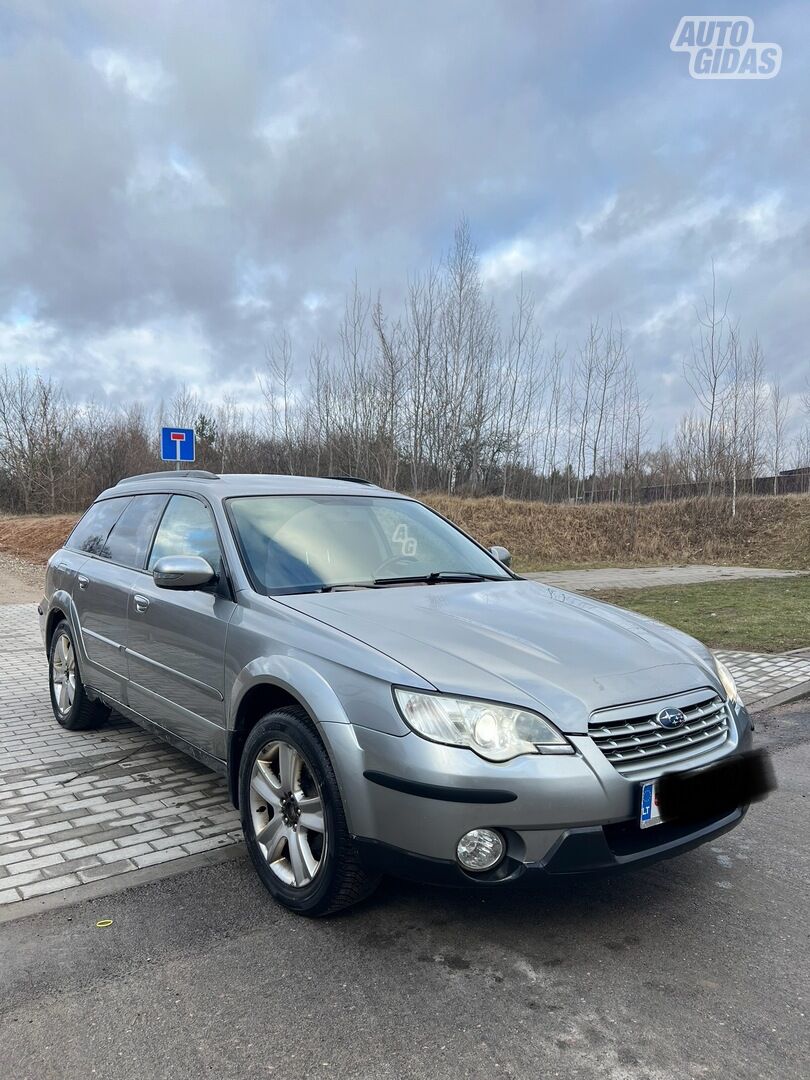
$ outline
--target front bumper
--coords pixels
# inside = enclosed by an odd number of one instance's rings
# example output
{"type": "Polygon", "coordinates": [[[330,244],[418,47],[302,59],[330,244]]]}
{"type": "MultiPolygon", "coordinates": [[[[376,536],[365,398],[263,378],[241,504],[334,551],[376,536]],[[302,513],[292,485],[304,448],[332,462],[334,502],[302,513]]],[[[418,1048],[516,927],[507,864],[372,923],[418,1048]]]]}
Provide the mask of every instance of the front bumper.
{"type": "MultiPolygon", "coordinates": [[[[336,761],[338,776],[353,776],[348,785],[342,784],[351,830],[368,864],[404,876],[453,884],[495,884],[531,873],[551,875],[620,869],[679,854],[735,826],[743,818],[743,807],[718,819],[684,825],[663,824],[647,830],[638,829],[640,783],[621,776],[588,736],[570,736],[576,754],[525,756],[503,764],[486,763],[468,750],[433,744],[414,734],[395,736],[356,727],[346,762],[336,761]],[[507,838],[505,862],[489,874],[467,874],[455,861],[456,846],[462,834],[476,827],[496,828],[507,838]]],[[[709,764],[751,748],[751,724],[745,709],[734,707],[728,741],[699,765],[709,764]]]]}
{"type": "Polygon", "coordinates": [[[522,862],[509,856],[492,873],[469,874],[454,860],[430,858],[374,841],[357,838],[361,858],[367,869],[432,884],[462,887],[486,887],[521,881],[525,883],[562,876],[607,873],[626,870],[676,856],[719,836],[735,827],[745,816],[748,807],[741,807],[729,814],[712,821],[684,826],[663,824],[651,830],[640,830],[635,820],[604,827],[589,827],[564,831],[545,858],[536,862],[522,862]]]}

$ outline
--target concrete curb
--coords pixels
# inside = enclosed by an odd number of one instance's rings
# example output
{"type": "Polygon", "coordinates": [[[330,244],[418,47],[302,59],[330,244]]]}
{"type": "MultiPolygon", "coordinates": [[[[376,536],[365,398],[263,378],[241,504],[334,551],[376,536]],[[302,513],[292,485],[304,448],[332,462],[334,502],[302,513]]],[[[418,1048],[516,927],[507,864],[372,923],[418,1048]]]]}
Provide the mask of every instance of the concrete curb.
{"type": "Polygon", "coordinates": [[[241,858],[248,860],[243,842],[238,842],[223,847],[117,875],[27,900],[22,900],[0,907],[0,925],[20,919],[77,905],[88,900],[98,899],[119,893],[129,889],[163,880],[198,868],[214,866],[241,858]]]}
{"type": "Polygon", "coordinates": [[[806,696],[810,694],[810,680],[807,680],[789,689],[780,692],[762,700],[748,707],[748,712],[753,715],[806,696]]]}

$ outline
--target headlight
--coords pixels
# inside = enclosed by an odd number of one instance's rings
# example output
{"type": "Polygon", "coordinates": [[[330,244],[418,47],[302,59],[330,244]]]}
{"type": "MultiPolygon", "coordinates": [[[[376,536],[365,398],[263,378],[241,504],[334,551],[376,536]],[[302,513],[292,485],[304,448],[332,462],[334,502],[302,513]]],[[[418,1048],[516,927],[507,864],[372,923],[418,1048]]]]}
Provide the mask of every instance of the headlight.
{"type": "Polygon", "coordinates": [[[502,762],[524,754],[574,752],[569,743],[551,724],[537,713],[483,701],[470,700],[395,688],[394,694],[397,705],[407,724],[418,734],[429,740],[442,744],[469,748],[490,761],[502,762]]]}
{"type": "Polygon", "coordinates": [[[715,658],[715,665],[717,673],[728,699],[742,706],[742,700],[733,677],[727,667],[719,660],[715,658]]]}

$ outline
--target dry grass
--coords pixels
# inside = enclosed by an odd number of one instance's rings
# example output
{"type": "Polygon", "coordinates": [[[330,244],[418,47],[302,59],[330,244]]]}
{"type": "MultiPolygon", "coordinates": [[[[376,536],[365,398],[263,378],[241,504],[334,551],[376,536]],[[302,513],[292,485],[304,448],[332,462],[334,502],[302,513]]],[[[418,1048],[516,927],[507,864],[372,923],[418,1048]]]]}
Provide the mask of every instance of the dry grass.
{"type": "MultiPolygon", "coordinates": [[[[694,500],[636,506],[608,504],[570,506],[487,498],[480,499],[453,497],[434,493],[423,496],[425,501],[487,545],[500,544],[512,551],[516,569],[525,571],[564,567],[705,563],[804,569],[810,567],[810,496],[740,498],[736,518],[731,517],[729,500],[694,500]]],[[[40,563],[62,544],[77,519],[75,515],[0,517],[0,550],[40,563]]]]}
{"type": "Polygon", "coordinates": [[[488,498],[460,498],[433,494],[424,496],[425,501],[487,545],[502,544],[513,553],[516,569],[526,571],[558,567],[697,563],[728,564],[800,569],[810,567],[810,496],[750,497],[739,499],[736,519],[731,517],[729,500],[691,500],[635,506],[619,504],[555,505],[488,498]]]}

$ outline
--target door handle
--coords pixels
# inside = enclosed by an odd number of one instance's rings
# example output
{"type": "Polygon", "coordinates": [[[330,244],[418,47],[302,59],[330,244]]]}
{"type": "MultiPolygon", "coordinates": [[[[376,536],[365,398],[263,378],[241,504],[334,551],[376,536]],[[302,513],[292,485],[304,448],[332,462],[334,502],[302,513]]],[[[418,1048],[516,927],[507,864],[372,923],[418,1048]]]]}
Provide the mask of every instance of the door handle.
{"type": "Polygon", "coordinates": [[[89,583],[89,578],[82,574],[77,574],[77,581],[80,589],[84,590],[88,587],[89,583]]]}
{"type": "Polygon", "coordinates": [[[139,594],[135,594],[133,598],[136,611],[140,613],[146,613],[150,603],[148,598],[139,594]]]}

